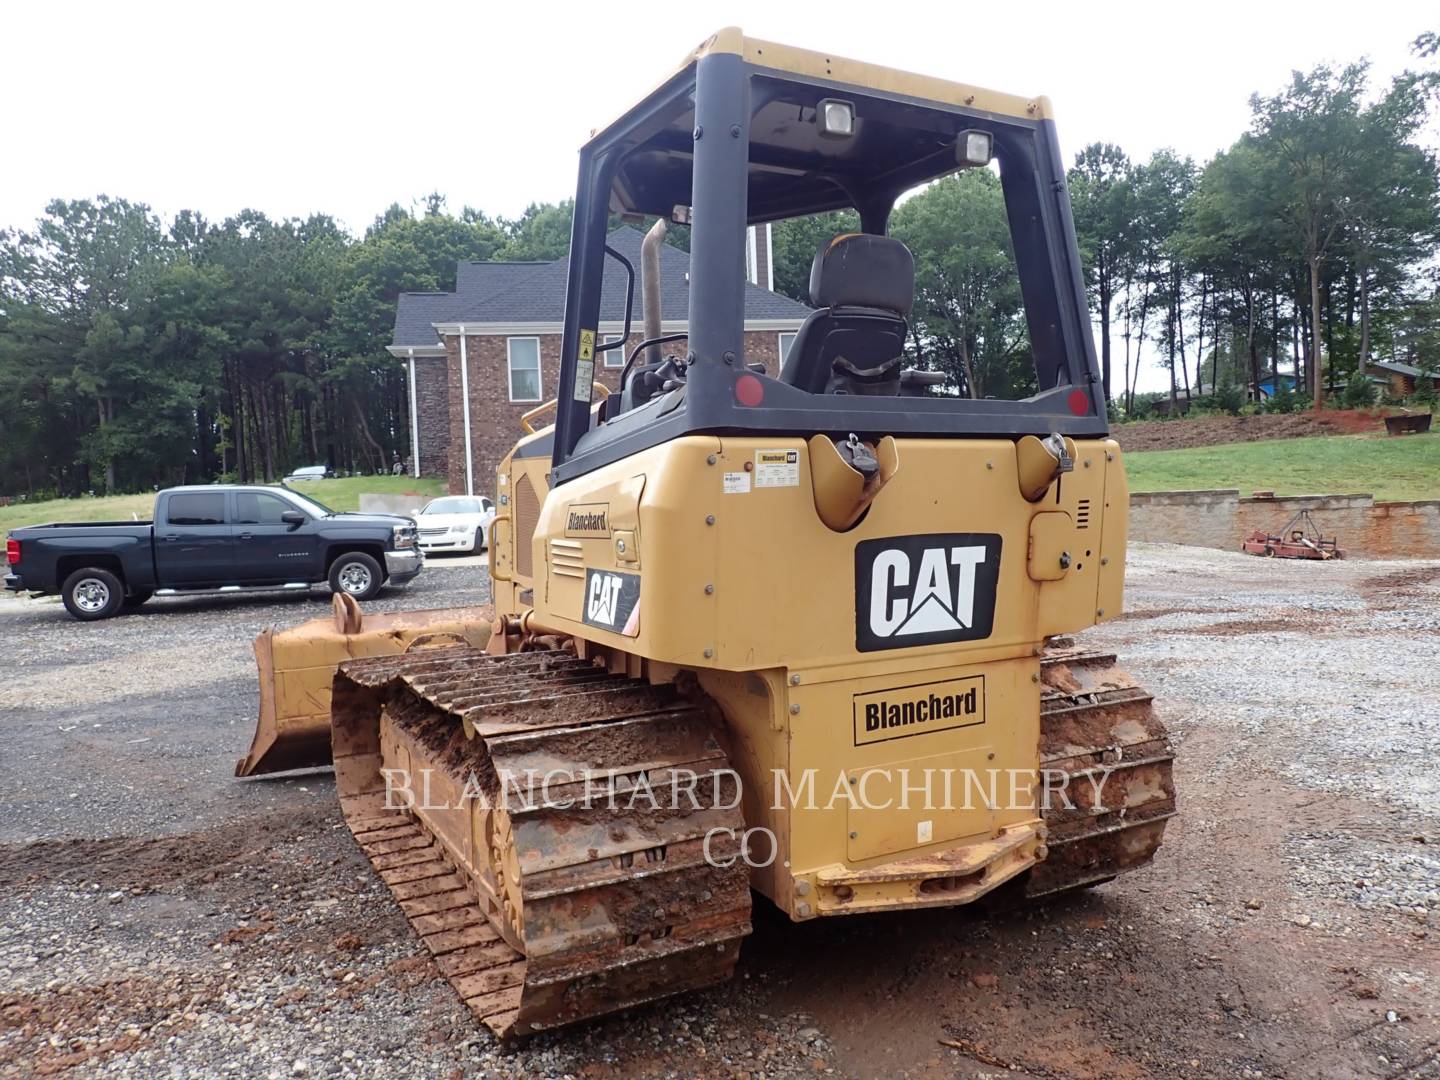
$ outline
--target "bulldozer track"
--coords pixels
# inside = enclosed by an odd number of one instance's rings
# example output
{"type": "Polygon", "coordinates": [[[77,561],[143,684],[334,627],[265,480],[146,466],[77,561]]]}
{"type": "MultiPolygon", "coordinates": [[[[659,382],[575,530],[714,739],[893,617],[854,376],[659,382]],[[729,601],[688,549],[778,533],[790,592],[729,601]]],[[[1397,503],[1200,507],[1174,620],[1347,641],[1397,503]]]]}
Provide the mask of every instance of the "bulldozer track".
{"type": "Polygon", "coordinates": [[[705,859],[705,838],[712,829],[743,829],[733,774],[705,715],[670,688],[615,676],[562,652],[491,656],[465,645],[345,663],[335,677],[333,700],[333,750],[343,813],[356,839],[457,992],[474,1014],[501,1038],[541,1031],[729,979],[750,926],[749,874],[727,833],[705,859]],[[384,769],[402,769],[413,805],[393,786],[387,799],[384,769]]]}
{"type": "Polygon", "coordinates": [[[1052,795],[1042,817],[1047,827],[1048,857],[1028,873],[1023,894],[1032,898],[1097,885],[1150,862],[1161,843],[1166,822],[1177,813],[1172,767],[1174,753],[1166,730],[1154,712],[1151,695],[1118,666],[1114,653],[1084,652],[1065,639],[1048,646],[1041,661],[1041,729],[1040,768],[1049,774],[1052,791],[1062,789],[1069,801],[1052,795]]]}
{"type": "MultiPolygon", "coordinates": [[[[731,859],[744,828],[727,759],[705,712],[673,688],[618,676],[562,651],[491,655],[464,644],[347,662],[336,674],[332,698],[333,751],[343,813],[355,838],[456,991],[474,1014],[502,1039],[550,1029],[729,979],[750,926],[750,885],[744,859],[731,859]],[[706,837],[714,830],[725,838],[706,854],[706,837]]],[[[1070,797],[1045,811],[1048,857],[1025,875],[1022,896],[1038,897],[1097,884],[1150,861],[1175,810],[1170,743],[1146,693],[1107,654],[1050,647],[1042,658],[1040,765],[1070,797]]]]}

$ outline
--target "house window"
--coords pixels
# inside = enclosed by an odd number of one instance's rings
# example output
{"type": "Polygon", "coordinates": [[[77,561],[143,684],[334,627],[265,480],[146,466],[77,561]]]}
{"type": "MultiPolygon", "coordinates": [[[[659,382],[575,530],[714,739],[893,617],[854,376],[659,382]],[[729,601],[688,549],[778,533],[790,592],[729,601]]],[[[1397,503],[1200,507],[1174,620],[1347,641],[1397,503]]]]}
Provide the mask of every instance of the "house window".
{"type": "MultiPolygon", "coordinates": [[[[624,367],[626,349],[623,347],[607,350],[603,354],[603,367],[609,369],[618,369],[624,367]]],[[[622,340],[621,335],[603,335],[602,344],[608,344],[622,340]]]]}
{"type": "Polygon", "coordinates": [[[796,336],[796,332],[781,332],[778,336],[779,362],[783,365],[788,355],[790,349],[796,336]]]}
{"type": "Polygon", "coordinates": [[[507,339],[507,349],[509,397],[512,402],[532,402],[541,400],[540,342],[537,337],[513,337],[507,339]]]}

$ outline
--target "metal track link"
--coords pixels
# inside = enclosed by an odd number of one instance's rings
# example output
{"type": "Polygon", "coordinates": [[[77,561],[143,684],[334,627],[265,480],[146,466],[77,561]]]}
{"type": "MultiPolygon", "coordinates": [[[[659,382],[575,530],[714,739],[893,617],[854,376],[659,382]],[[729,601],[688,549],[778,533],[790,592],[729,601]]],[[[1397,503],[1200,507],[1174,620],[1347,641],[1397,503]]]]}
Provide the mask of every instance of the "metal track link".
{"type": "Polygon", "coordinates": [[[735,777],[705,716],[670,688],[615,676],[565,653],[541,651],[494,657],[464,645],[349,662],[336,673],[332,703],[333,751],[344,816],[357,841],[456,991],[478,1018],[502,1039],[556,1027],[729,979],[751,922],[748,872],[742,859],[725,868],[737,843],[726,834],[704,858],[705,837],[713,828],[743,831],[735,777]]]}
{"type": "Polygon", "coordinates": [[[1049,771],[1051,794],[1045,817],[1048,857],[1027,875],[1025,894],[1035,897],[1099,884],[1150,862],[1162,840],[1166,821],[1176,814],[1176,796],[1172,772],[1173,752],[1166,729],[1154,713],[1151,695],[1117,666],[1115,654],[1082,651],[1065,639],[1048,646],[1041,661],[1041,769],[1049,771]],[[1058,793],[1063,789],[1070,805],[1058,793]]]}

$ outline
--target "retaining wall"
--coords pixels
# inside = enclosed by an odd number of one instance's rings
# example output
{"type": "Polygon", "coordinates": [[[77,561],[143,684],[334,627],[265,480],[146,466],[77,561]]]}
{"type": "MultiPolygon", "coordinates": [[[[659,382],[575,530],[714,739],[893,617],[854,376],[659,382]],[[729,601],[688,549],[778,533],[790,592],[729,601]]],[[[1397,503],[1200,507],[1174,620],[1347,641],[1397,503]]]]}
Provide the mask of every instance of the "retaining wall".
{"type": "Polygon", "coordinates": [[[1192,491],[1138,492],[1131,494],[1130,539],[1238,550],[1244,538],[1257,529],[1277,534],[1300,510],[1309,510],[1326,537],[1335,536],[1350,558],[1440,558],[1440,500],[1409,502],[1377,502],[1370,494],[1241,497],[1236,488],[1192,491]]]}
{"type": "Polygon", "coordinates": [[[414,494],[363,494],[359,495],[359,510],[363,513],[373,513],[396,514],[403,516],[410,516],[417,510],[423,507],[433,496],[414,494]]]}

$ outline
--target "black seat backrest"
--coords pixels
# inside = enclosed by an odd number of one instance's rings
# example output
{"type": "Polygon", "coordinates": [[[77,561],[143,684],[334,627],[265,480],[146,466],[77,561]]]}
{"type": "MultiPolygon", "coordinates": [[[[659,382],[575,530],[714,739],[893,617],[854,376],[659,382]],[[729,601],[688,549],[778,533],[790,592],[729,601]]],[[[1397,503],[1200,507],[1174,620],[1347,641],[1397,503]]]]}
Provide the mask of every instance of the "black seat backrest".
{"type": "Polygon", "coordinates": [[[907,327],[905,317],[912,307],[914,294],[913,256],[899,240],[874,234],[844,234],[822,245],[812,264],[809,291],[812,306],[816,308],[799,329],[781,370],[781,380],[811,393],[826,393],[838,381],[851,392],[897,393],[907,327]]]}

